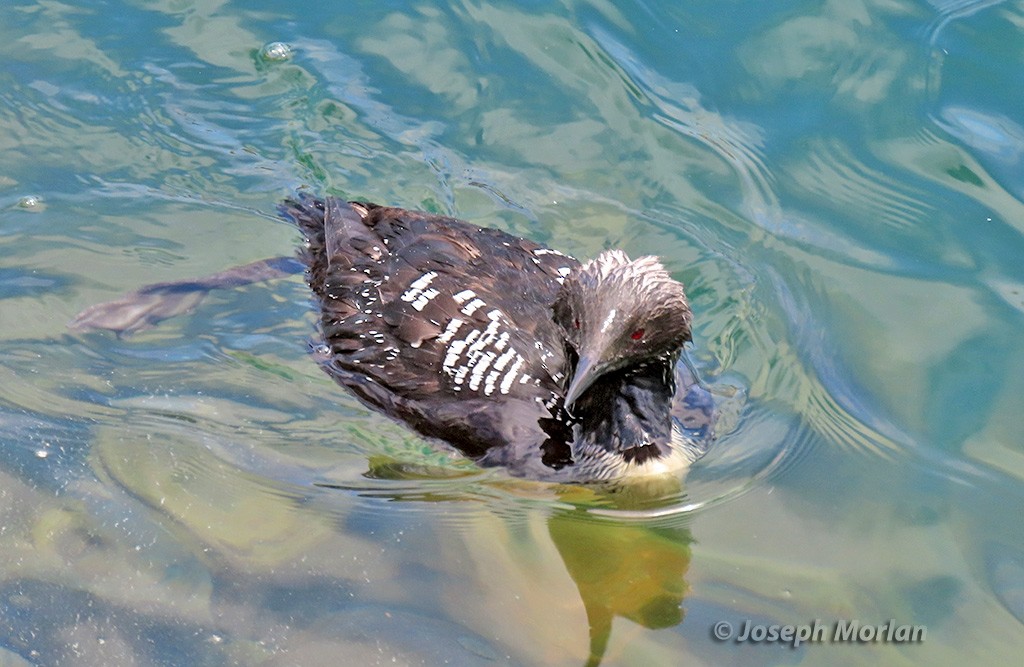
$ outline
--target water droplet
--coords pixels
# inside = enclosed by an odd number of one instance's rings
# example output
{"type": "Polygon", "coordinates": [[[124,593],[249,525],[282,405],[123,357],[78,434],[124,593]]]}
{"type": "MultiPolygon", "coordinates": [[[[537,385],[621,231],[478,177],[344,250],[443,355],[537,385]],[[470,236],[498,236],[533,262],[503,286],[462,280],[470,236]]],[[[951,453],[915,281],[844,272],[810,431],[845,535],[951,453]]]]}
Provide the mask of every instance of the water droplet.
{"type": "Polygon", "coordinates": [[[292,54],[292,49],[288,44],[281,42],[271,42],[262,47],[260,54],[263,59],[269,61],[284,61],[289,59],[292,54]]]}
{"type": "Polygon", "coordinates": [[[34,195],[27,195],[20,198],[17,205],[22,209],[35,212],[42,211],[44,208],[43,200],[39,197],[34,195]]]}

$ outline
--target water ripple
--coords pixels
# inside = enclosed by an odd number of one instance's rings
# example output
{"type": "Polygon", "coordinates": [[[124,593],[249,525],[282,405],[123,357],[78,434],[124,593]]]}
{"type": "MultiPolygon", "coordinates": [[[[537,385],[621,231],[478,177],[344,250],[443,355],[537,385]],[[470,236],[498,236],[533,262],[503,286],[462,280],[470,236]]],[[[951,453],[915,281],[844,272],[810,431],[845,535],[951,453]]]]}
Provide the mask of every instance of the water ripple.
{"type": "Polygon", "coordinates": [[[813,147],[801,163],[788,171],[795,182],[810,194],[846,211],[857,211],[857,217],[868,222],[879,221],[898,229],[910,229],[925,219],[934,210],[923,194],[897,182],[884,172],[870,167],[856,157],[848,147],[837,140],[814,142],[813,147]]]}
{"type": "Polygon", "coordinates": [[[1019,162],[1024,151],[1024,127],[1003,115],[990,114],[959,106],[948,106],[941,111],[936,122],[942,128],[965,143],[1006,164],[1014,164],[1019,162]]]}
{"type": "Polygon", "coordinates": [[[981,11],[1003,4],[1006,0],[929,0],[930,4],[937,10],[938,14],[932,21],[927,29],[927,43],[930,54],[925,82],[927,98],[932,101],[938,97],[941,86],[942,72],[948,52],[938,46],[939,39],[943,31],[953,22],[967,18],[981,11]]]}
{"type": "Polygon", "coordinates": [[[630,94],[641,102],[641,107],[648,107],[650,117],[660,124],[684,136],[697,141],[706,146],[733,168],[741,183],[748,215],[759,223],[770,227],[779,214],[779,201],[774,189],[773,178],[766,164],[763,148],[764,140],[762,131],[756,124],[729,119],[702,106],[700,93],[694,86],[670,80],[645,64],[636,54],[600,27],[592,25],[589,30],[606,55],[618,68],[619,75],[630,94]]]}
{"type": "Polygon", "coordinates": [[[903,452],[914,441],[894,425],[885,421],[877,409],[866,403],[865,392],[858,391],[831,344],[817,332],[823,331],[808,297],[811,290],[794,291],[773,269],[768,269],[781,307],[788,321],[803,323],[799,329],[794,328],[795,339],[777,348],[777,361],[782,361],[777,372],[772,364],[773,387],[765,390],[768,395],[788,397],[795,400],[793,407],[808,423],[829,442],[848,450],[888,458],[903,452]]]}
{"type": "Polygon", "coordinates": [[[928,28],[929,43],[934,45],[941,33],[949,23],[974,15],[978,12],[1004,3],[1006,0],[927,0],[938,11],[938,15],[928,28]]]}

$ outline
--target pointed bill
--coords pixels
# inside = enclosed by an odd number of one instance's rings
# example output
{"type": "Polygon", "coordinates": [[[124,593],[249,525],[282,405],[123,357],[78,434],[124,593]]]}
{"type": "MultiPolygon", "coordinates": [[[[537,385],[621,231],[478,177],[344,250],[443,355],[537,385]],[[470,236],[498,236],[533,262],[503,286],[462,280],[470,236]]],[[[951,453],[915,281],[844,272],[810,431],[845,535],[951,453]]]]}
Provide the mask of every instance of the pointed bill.
{"type": "Polygon", "coordinates": [[[571,407],[575,402],[593,383],[602,374],[602,369],[597,362],[597,357],[590,355],[581,355],[577,364],[570,383],[566,391],[564,402],[566,408],[571,407]]]}

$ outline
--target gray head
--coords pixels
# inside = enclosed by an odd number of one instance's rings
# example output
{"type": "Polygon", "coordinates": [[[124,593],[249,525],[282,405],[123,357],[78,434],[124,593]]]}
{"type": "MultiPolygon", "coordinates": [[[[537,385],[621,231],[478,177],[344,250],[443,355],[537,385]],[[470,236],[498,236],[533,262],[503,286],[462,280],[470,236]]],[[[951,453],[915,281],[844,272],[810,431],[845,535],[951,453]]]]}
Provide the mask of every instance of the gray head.
{"type": "Polygon", "coordinates": [[[579,359],[566,391],[565,404],[569,408],[601,375],[663,355],[677,352],[691,337],[691,312],[681,283],[671,278],[656,257],[648,256],[631,261],[621,250],[610,250],[583,264],[568,275],[553,306],[554,318],[579,359]]]}

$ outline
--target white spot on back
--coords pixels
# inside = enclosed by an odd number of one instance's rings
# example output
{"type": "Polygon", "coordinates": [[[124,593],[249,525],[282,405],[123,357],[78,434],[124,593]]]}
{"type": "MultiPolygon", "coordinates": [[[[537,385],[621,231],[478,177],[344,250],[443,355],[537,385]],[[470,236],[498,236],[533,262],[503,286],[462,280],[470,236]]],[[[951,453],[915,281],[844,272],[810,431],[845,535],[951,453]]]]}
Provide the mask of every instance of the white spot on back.
{"type": "Polygon", "coordinates": [[[412,303],[413,308],[418,311],[422,311],[429,301],[441,293],[435,288],[430,288],[423,291],[412,303]]]}
{"type": "Polygon", "coordinates": [[[498,371],[502,370],[511,360],[519,355],[515,350],[510,348],[510,349],[500,356],[494,364],[494,369],[498,371]]]}
{"type": "Polygon", "coordinates": [[[484,301],[478,298],[475,298],[467,304],[463,308],[461,312],[468,316],[472,316],[475,311],[486,304],[484,301]]]}
{"type": "Polygon", "coordinates": [[[524,361],[522,357],[518,357],[516,361],[502,380],[500,390],[502,394],[508,394],[519,370],[524,361]]]}
{"type": "Polygon", "coordinates": [[[564,253],[554,249],[546,248],[539,248],[535,250],[532,253],[538,256],[546,255],[551,254],[549,255],[566,256],[564,253]]]}
{"type": "Polygon", "coordinates": [[[486,352],[479,356],[476,362],[473,366],[469,385],[470,389],[474,390],[478,389],[481,381],[488,367],[496,355],[492,352],[486,352]]]}
{"type": "MultiPolygon", "coordinates": [[[[467,332],[466,322],[459,318],[451,319],[437,340],[447,345],[441,371],[452,379],[455,391],[464,386],[489,396],[500,388],[502,393],[508,394],[513,383],[519,379],[518,370],[526,362],[510,343],[512,334],[505,328],[504,313],[498,309],[491,309],[487,314],[487,326],[481,329],[473,328],[467,332]],[[466,333],[464,337],[456,340],[456,334],[466,333]]],[[[468,302],[462,312],[474,313],[485,304],[482,300],[461,292],[459,297],[468,302]]]]}
{"type": "Polygon", "coordinates": [[[500,374],[500,370],[493,370],[487,377],[485,381],[485,385],[484,390],[485,395],[490,395],[494,392],[495,386],[495,382],[500,374]]]}
{"type": "MultiPolygon", "coordinates": [[[[438,276],[437,272],[430,271],[417,278],[404,293],[400,297],[402,301],[411,303],[416,301],[424,292],[434,278],[438,276]]],[[[436,297],[437,290],[431,290],[436,297]]],[[[422,306],[418,310],[422,310],[422,306]]]]}
{"type": "Polygon", "coordinates": [[[452,339],[464,322],[464,321],[458,318],[453,318],[447,325],[443,333],[437,337],[437,342],[445,345],[452,339]]]}
{"type": "Polygon", "coordinates": [[[470,299],[476,296],[475,291],[468,289],[466,289],[454,295],[453,298],[457,304],[461,305],[470,299]]]}

